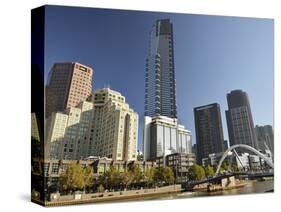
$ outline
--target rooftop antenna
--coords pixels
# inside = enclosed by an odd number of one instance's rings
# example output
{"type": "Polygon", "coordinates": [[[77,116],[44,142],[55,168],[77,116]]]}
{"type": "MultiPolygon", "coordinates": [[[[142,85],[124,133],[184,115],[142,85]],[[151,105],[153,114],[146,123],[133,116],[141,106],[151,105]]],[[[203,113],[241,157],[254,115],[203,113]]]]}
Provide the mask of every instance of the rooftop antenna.
{"type": "Polygon", "coordinates": [[[104,88],[110,88],[110,84],[104,84],[104,88]]]}

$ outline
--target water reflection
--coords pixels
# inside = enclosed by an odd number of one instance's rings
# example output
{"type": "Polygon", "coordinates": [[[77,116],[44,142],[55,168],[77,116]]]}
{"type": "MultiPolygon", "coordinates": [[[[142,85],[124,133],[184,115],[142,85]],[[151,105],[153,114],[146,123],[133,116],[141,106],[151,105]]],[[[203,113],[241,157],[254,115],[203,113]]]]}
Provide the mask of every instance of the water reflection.
{"type": "Polygon", "coordinates": [[[174,194],[164,195],[156,197],[144,198],[148,200],[157,199],[171,199],[186,198],[204,196],[208,196],[227,195],[248,194],[259,193],[264,193],[268,191],[272,191],[274,187],[274,182],[273,180],[270,180],[266,181],[249,181],[247,185],[243,187],[235,189],[221,191],[211,192],[200,191],[196,192],[186,192],[174,194]]]}

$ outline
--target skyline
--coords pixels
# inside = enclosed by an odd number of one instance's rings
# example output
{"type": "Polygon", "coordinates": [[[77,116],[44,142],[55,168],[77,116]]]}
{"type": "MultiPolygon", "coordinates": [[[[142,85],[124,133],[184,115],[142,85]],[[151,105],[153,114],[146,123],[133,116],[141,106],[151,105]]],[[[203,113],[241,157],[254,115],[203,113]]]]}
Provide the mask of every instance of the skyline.
{"type": "MultiPolygon", "coordinates": [[[[94,91],[98,88],[102,88],[106,84],[110,84],[112,89],[119,91],[125,96],[127,101],[140,116],[140,126],[143,126],[142,120],[144,105],[145,60],[148,49],[149,32],[156,19],[169,18],[174,26],[175,60],[175,67],[178,113],[178,119],[192,132],[194,144],[195,138],[193,108],[199,106],[216,102],[220,104],[223,125],[224,139],[228,139],[225,115],[227,108],[226,94],[235,89],[242,89],[249,94],[252,112],[255,125],[264,125],[269,124],[273,126],[273,20],[265,19],[196,15],[163,13],[85,8],[53,7],[47,5],[46,20],[46,44],[46,59],[45,74],[49,72],[53,63],[66,61],[77,62],[88,65],[94,69],[93,85],[94,91]],[[123,35],[128,28],[132,29],[127,37],[123,35]],[[189,85],[185,79],[192,75],[192,80],[189,85]],[[124,83],[124,74],[131,80],[124,83]],[[262,82],[265,86],[257,92],[262,82]],[[184,26],[189,26],[188,30],[184,29],[180,30],[184,26]],[[201,84],[208,89],[201,89],[201,84]],[[73,11],[77,16],[72,18],[73,11]],[[78,15],[80,22],[75,21],[78,15]],[[203,82],[198,86],[198,80],[203,82]],[[104,27],[107,23],[111,27],[104,27]],[[78,29],[72,33],[71,29],[78,29]],[[236,45],[241,41],[241,46],[236,45]],[[243,73],[247,69],[249,73],[243,73]],[[248,78],[254,75],[254,79],[248,78]],[[103,25],[99,22],[101,18],[103,25]],[[230,53],[225,56],[225,52],[230,53]],[[227,80],[229,76],[232,80],[227,80]],[[192,91],[196,87],[196,92],[192,91]],[[256,39],[252,39],[254,35],[256,39]],[[232,74],[236,71],[236,75],[232,74]]],[[[142,127],[139,131],[139,145],[142,141],[142,127]]]]}

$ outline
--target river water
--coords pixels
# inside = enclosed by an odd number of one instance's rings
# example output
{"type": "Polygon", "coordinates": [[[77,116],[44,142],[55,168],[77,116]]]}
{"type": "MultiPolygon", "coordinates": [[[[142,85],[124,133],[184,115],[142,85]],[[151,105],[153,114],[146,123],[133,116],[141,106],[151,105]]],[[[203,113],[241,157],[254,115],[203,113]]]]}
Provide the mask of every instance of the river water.
{"type": "Polygon", "coordinates": [[[246,194],[263,193],[274,190],[274,181],[272,180],[268,180],[266,181],[247,181],[247,185],[243,187],[227,190],[212,192],[201,191],[191,192],[184,192],[172,194],[167,194],[155,197],[150,197],[140,198],[137,200],[154,200],[159,199],[163,200],[172,199],[187,198],[205,196],[212,196],[231,195],[246,194]]]}

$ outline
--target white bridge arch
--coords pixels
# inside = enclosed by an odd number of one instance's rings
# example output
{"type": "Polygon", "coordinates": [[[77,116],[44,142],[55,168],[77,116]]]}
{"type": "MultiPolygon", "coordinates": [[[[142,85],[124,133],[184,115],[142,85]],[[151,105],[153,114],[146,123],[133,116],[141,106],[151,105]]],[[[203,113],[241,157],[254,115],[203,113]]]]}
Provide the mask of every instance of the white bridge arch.
{"type": "Polygon", "coordinates": [[[219,164],[216,171],[215,175],[218,175],[222,164],[225,159],[228,155],[229,152],[237,148],[243,148],[249,150],[254,153],[256,154],[263,159],[264,159],[264,160],[273,170],[274,166],[271,160],[270,160],[257,150],[254,148],[248,145],[242,144],[236,144],[238,145],[234,145],[228,148],[224,153],[222,157],[219,162],[219,164]]]}

